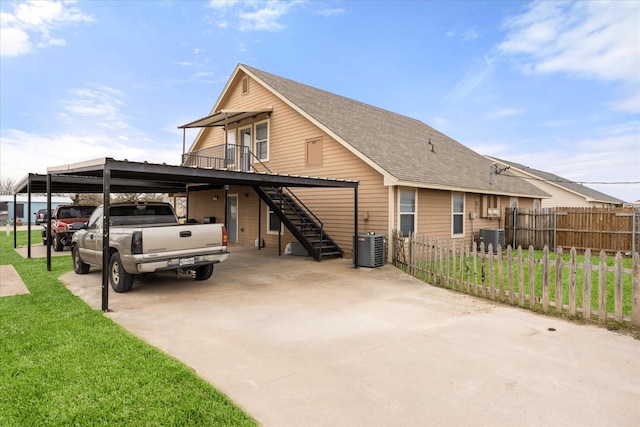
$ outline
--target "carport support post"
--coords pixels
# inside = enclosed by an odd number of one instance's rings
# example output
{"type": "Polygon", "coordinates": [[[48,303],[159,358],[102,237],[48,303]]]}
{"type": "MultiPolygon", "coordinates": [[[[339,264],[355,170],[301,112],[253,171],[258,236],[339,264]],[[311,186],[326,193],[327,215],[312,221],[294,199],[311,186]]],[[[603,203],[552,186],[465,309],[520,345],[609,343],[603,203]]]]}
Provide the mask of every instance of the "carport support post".
{"type": "Polygon", "coordinates": [[[358,255],[359,257],[358,250],[358,186],[354,187],[354,233],[353,260],[354,268],[359,268],[358,255]]]}
{"type": "Polygon", "coordinates": [[[262,245],[261,240],[261,224],[262,214],[261,212],[262,200],[259,196],[258,199],[258,241],[257,239],[258,245],[258,250],[261,250],[262,245]]]}
{"type": "Polygon", "coordinates": [[[46,249],[47,257],[47,271],[51,271],[51,226],[52,218],[51,211],[52,199],[51,195],[52,185],[52,174],[47,174],[46,188],[47,198],[47,213],[46,220],[47,226],[45,231],[46,233],[46,243],[47,251],[46,249]]]}
{"type": "Polygon", "coordinates": [[[31,173],[29,173],[27,183],[27,193],[28,197],[27,204],[27,228],[28,232],[27,237],[27,242],[28,246],[27,251],[27,258],[30,259],[31,257],[31,173]]]}
{"type": "Polygon", "coordinates": [[[17,193],[14,193],[13,202],[13,225],[14,249],[18,248],[17,247],[17,220],[16,222],[17,216],[17,193]]]}
{"type": "Polygon", "coordinates": [[[102,312],[109,312],[108,304],[109,290],[108,292],[109,276],[109,238],[110,232],[109,228],[110,216],[110,184],[111,172],[109,168],[105,167],[103,174],[103,214],[102,267],[102,312]]]}

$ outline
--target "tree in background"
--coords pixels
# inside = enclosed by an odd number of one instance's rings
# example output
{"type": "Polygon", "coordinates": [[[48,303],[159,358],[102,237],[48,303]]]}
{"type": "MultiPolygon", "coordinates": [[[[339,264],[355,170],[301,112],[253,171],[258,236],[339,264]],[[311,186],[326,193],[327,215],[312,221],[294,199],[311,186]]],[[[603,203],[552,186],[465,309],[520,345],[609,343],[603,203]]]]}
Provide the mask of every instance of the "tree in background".
{"type": "Polygon", "coordinates": [[[16,183],[16,181],[12,178],[4,178],[0,177],[0,195],[12,195],[13,193],[13,188],[16,183]]]}

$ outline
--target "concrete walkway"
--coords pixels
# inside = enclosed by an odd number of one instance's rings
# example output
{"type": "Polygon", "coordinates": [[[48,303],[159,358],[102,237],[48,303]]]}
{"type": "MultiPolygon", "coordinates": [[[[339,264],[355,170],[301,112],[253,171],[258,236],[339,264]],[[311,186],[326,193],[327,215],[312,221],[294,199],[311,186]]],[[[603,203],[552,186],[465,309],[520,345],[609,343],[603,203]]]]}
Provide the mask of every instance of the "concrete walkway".
{"type": "Polygon", "coordinates": [[[15,269],[12,265],[0,265],[0,297],[11,296],[30,293],[29,292],[21,278],[15,269]]]}
{"type": "MultiPolygon", "coordinates": [[[[135,282],[131,293],[110,295],[111,318],[149,343],[184,362],[265,426],[455,426],[486,425],[531,426],[636,426],[640,417],[640,341],[596,327],[579,325],[431,287],[391,267],[353,269],[349,260],[314,261],[292,256],[279,257],[271,251],[233,247],[229,261],[217,267],[211,280],[203,282],[169,276],[149,276],[135,282]]],[[[99,271],[80,277],[71,272],[61,278],[70,290],[96,309],[101,308],[99,271]]]]}

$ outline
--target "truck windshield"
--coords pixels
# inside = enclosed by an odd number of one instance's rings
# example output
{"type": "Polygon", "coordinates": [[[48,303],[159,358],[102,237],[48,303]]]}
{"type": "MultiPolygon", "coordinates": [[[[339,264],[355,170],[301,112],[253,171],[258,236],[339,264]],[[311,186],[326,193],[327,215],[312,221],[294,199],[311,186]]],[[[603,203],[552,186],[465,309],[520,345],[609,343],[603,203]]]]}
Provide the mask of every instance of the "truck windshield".
{"type": "Polygon", "coordinates": [[[171,208],[166,205],[129,205],[125,206],[112,206],[110,211],[111,225],[129,225],[152,224],[176,223],[177,220],[171,208]]]}

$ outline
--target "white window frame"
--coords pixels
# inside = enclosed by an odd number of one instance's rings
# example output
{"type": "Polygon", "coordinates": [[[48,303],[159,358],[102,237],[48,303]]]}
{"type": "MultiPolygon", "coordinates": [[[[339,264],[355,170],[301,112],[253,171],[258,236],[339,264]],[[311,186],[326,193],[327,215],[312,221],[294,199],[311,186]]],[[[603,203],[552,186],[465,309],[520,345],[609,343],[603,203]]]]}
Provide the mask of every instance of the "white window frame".
{"type": "MultiPolygon", "coordinates": [[[[413,215],[413,233],[417,232],[418,203],[418,192],[416,188],[404,187],[406,188],[399,188],[398,193],[397,200],[398,212],[397,229],[402,232],[401,225],[401,219],[402,215],[413,215]],[[403,191],[412,191],[414,195],[414,212],[403,212],[401,204],[401,196],[403,191]]],[[[404,232],[403,235],[405,238],[409,236],[404,236],[404,232]]]]}
{"type": "MultiPolygon", "coordinates": [[[[277,216],[273,210],[269,207],[267,205],[267,234],[274,235],[278,235],[278,230],[272,230],[270,229],[271,221],[270,223],[271,216],[272,214],[277,216]]],[[[284,227],[281,221],[280,222],[280,235],[284,235],[284,227]]]]}
{"type": "Polygon", "coordinates": [[[254,162],[258,163],[258,160],[263,161],[261,162],[269,161],[270,143],[270,123],[269,119],[268,119],[257,122],[254,123],[253,136],[252,134],[253,142],[252,147],[255,158],[254,157],[254,162]],[[257,127],[262,124],[266,124],[267,128],[267,136],[265,140],[259,141],[257,138],[258,134],[257,127]],[[262,158],[259,157],[258,148],[258,143],[263,141],[266,145],[266,157],[262,158]]]}
{"type": "Polygon", "coordinates": [[[513,208],[518,208],[519,204],[519,198],[517,197],[511,197],[510,200],[510,207],[513,208]]]}
{"type": "Polygon", "coordinates": [[[465,218],[466,198],[466,194],[458,192],[451,192],[451,237],[465,237],[465,218]],[[456,196],[462,196],[462,212],[456,212],[455,207],[456,196]],[[462,230],[460,233],[456,233],[455,226],[455,221],[456,217],[462,218],[462,230]]]}

